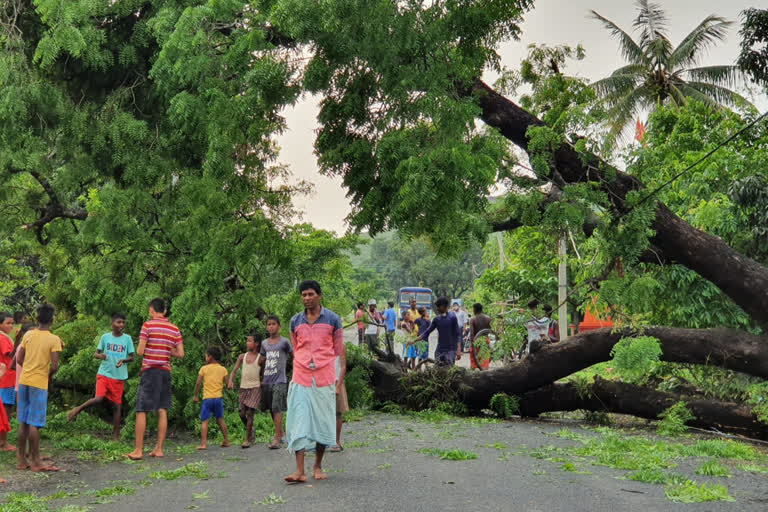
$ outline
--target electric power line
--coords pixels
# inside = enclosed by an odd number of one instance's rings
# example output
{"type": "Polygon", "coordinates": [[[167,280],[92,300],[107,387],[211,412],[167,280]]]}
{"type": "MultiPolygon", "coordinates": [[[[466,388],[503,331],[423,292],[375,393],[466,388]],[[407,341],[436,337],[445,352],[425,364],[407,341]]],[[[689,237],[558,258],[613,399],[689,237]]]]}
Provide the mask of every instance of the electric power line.
{"type": "Polygon", "coordinates": [[[655,195],[664,188],[708,158],[720,149],[750,129],[768,116],[768,111],[767,111],[742,128],[727,139],[719,144],[695,162],[684,169],[662,184],[647,195],[627,211],[627,215],[635,208],[639,206],[655,195]]]}

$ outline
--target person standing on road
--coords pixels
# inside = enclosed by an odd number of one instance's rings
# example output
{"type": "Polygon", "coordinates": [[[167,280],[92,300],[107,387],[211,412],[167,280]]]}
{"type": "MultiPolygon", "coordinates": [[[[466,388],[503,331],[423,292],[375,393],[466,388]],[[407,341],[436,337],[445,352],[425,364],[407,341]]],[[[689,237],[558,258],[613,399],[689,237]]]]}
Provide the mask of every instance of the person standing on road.
{"type": "MultiPolygon", "coordinates": [[[[483,306],[479,303],[474,303],[473,308],[474,315],[469,322],[469,327],[471,343],[470,354],[470,360],[471,368],[479,368],[488,369],[490,362],[490,355],[480,362],[477,351],[479,347],[474,346],[477,333],[485,329],[491,329],[491,317],[483,313],[483,306]]],[[[491,348],[487,338],[484,339],[489,348],[491,348]]]]}
{"type": "MultiPolygon", "coordinates": [[[[344,382],[342,382],[337,386],[336,399],[336,442],[330,449],[331,452],[343,452],[343,447],[341,443],[341,435],[343,424],[343,414],[350,411],[349,407],[346,389],[344,382]]],[[[343,356],[337,356],[335,362],[336,376],[338,381],[341,374],[341,364],[342,358],[346,361],[346,345],[342,345],[344,352],[343,356]]]]}
{"type": "Polygon", "coordinates": [[[167,413],[171,406],[172,393],[171,380],[171,357],[184,358],[183,340],[179,328],[166,318],[167,308],[163,299],[156,298],[149,302],[148,311],[151,320],[144,323],[140,332],[140,341],[136,353],[143,357],[140,380],[136,400],[135,450],[125,456],[132,460],[141,460],[143,456],[144,438],[146,427],[146,412],[158,411],[158,431],[156,445],[149,455],[153,457],[164,457],[163,446],[167,431],[167,413]]]}
{"type": "Polygon", "coordinates": [[[461,358],[461,333],[457,318],[454,312],[449,310],[449,299],[446,297],[439,297],[435,303],[436,311],[437,314],[426,331],[420,334],[418,340],[427,341],[431,332],[436,329],[438,330],[438,343],[435,352],[435,360],[438,365],[452,365],[461,358]]]}
{"type": "Polygon", "coordinates": [[[369,349],[373,354],[378,348],[378,339],[380,327],[383,323],[383,319],[381,315],[377,310],[377,304],[375,299],[370,299],[368,303],[368,310],[365,319],[367,326],[365,330],[365,339],[369,349]]]}
{"type": "Polygon", "coordinates": [[[362,346],[364,339],[365,323],[362,321],[365,314],[364,305],[362,302],[358,302],[357,307],[355,314],[355,320],[357,321],[358,341],[358,346],[362,346]]]}
{"type": "Polygon", "coordinates": [[[539,300],[534,299],[528,302],[528,307],[531,317],[525,324],[527,331],[527,340],[523,354],[527,355],[538,350],[542,342],[546,337],[549,320],[547,317],[540,319],[538,315],[539,300]]]}
{"type": "Polygon", "coordinates": [[[394,302],[390,301],[388,303],[388,308],[384,311],[383,318],[386,330],[385,335],[387,354],[393,354],[394,344],[394,337],[396,326],[397,314],[394,309],[394,302]]]}
{"type": "MultiPolygon", "coordinates": [[[[429,313],[425,307],[419,307],[418,312],[420,316],[413,321],[416,327],[415,334],[426,332],[430,324],[429,313]]],[[[420,363],[428,358],[429,346],[428,339],[423,344],[423,348],[419,351],[417,346],[416,348],[418,357],[420,363]]]]}
{"type": "Polygon", "coordinates": [[[407,342],[404,342],[404,353],[403,357],[407,367],[415,370],[416,360],[418,356],[418,349],[413,343],[413,337],[418,335],[418,328],[415,323],[411,320],[410,310],[406,310],[402,321],[400,327],[406,337],[407,342]]]}
{"type": "Polygon", "coordinates": [[[297,470],[283,479],[288,483],[306,482],[305,466],[305,452],[312,449],[316,452],[313,474],[314,480],[324,480],[329,477],[322,471],[322,462],[326,448],[336,442],[336,397],[344,383],[346,364],[342,323],[340,317],[333,312],[321,306],[322,294],[320,283],[310,280],[301,282],[299,289],[305,310],[291,318],[290,331],[294,354],[293,374],[288,393],[287,430],[288,450],[295,455],[297,470]],[[336,356],[340,356],[338,378],[336,371],[336,356]]]}
{"type": "Polygon", "coordinates": [[[547,332],[547,336],[550,343],[556,343],[560,341],[559,325],[557,320],[552,319],[552,315],[553,309],[551,305],[545,304],[542,308],[548,323],[547,332]]]}
{"type": "MultiPolygon", "coordinates": [[[[456,315],[460,330],[461,336],[462,341],[464,341],[466,333],[467,325],[469,319],[467,314],[458,302],[454,302],[452,308],[456,315]]],[[[462,347],[464,352],[468,352],[468,347],[462,347]]]]}
{"type": "Polygon", "coordinates": [[[293,348],[290,341],[280,335],[280,322],[279,317],[272,315],[267,318],[267,330],[270,336],[261,343],[259,363],[263,366],[262,399],[261,409],[271,413],[275,429],[274,438],[267,448],[274,449],[279,449],[283,441],[282,420],[282,414],[287,410],[287,399],[288,387],[286,373],[286,368],[289,354],[293,354],[293,348]]]}
{"type": "Polygon", "coordinates": [[[410,307],[408,311],[410,312],[411,319],[414,323],[421,316],[420,312],[419,312],[421,308],[417,308],[417,302],[415,298],[411,298],[409,302],[410,307]]]}

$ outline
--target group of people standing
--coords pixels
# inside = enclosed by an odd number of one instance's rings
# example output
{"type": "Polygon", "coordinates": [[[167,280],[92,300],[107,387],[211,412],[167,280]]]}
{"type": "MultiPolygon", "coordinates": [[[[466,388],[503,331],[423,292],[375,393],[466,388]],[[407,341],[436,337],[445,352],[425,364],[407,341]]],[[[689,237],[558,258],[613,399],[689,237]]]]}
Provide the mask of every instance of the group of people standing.
{"type": "MultiPolygon", "coordinates": [[[[482,351],[475,343],[478,334],[491,328],[491,317],[484,313],[482,303],[473,304],[473,316],[469,317],[455,300],[449,310],[450,300],[444,296],[435,301],[435,315],[430,320],[430,310],[425,307],[417,307],[416,299],[411,299],[408,309],[403,312],[399,327],[408,339],[403,344],[403,358],[408,368],[415,369],[420,362],[428,359],[428,337],[435,329],[439,333],[434,356],[435,362],[440,365],[452,365],[461,358],[462,352],[470,352],[470,367],[487,369],[490,364],[490,355],[487,351],[481,356],[482,351]]],[[[371,298],[365,311],[363,303],[359,303],[355,315],[358,331],[358,343],[362,346],[364,342],[372,352],[378,351],[380,329],[384,329],[387,353],[393,353],[393,344],[397,315],[393,302],[388,302],[388,308],[382,313],[378,313],[376,300],[371,298]]],[[[558,322],[552,318],[553,309],[548,303],[541,306],[537,299],[528,303],[529,316],[525,323],[528,335],[519,355],[523,356],[536,350],[540,344],[560,341],[558,322]]]]}
{"type": "MultiPolygon", "coordinates": [[[[454,301],[451,308],[449,298],[441,297],[435,301],[435,315],[430,319],[430,310],[425,307],[418,307],[416,299],[411,299],[408,309],[403,312],[399,327],[408,339],[403,344],[403,358],[410,368],[415,369],[419,362],[428,359],[428,340],[431,333],[437,329],[438,338],[434,356],[436,363],[442,365],[452,365],[461,358],[464,338],[468,335],[473,342],[477,332],[490,327],[491,319],[483,313],[483,306],[478,303],[473,305],[474,316],[470,318],[460,307],[459,303],[454,301]]],[[[364,309],[363,303],[359,303],[355,316],[357,323],[359,345],[365,343],[372,352],[378,349],[380,329],[385,329],[385,339],[386,349],[389,353],[393,353],[393,344],[397,315],[393,302],[388,302],[388,307],[382,314],[377,311],[376,299],[371,299],[368,303],[368,311],[364,309]]],[[[471,357],[471,365],[475,367],[475,357],[471,357]]],[[[487,368],[489,360],[482,364],[487,368]]]]}
{"type": "MultiPolygon", "coordinates": [[[[223,389],[234,389],[236,373],[240,370],[239,414],[247,429],[242,448],[249,448],[253,442],[253,414],[259,407],[272,412],[276,435],[268,447],[275,450],[285,444],[296,460],[296,471],[284,478],[287,483],[305,482],[304,454],[308,449],[316,452],[312,475],[317,481],[328,478],[322,469],[323,456],[328,446],[333,451],[342,451],[339,442],[342,414],[348,410],[345,385],[346,359],[342,324],[338,315],[322,306],[322,291],[317,281],[304,281],[298,286],[305,311],[295,315],[290,321],[290,340],[280,336],[280,319],[270,315],[265,322],[269,338],[261,341],[254,335],[247,337],[247,352],[239,356],[231,374],[221,363],[222,355],[218,347],[208,347],[194,390],[194,401],[198,402],[202,386],[201,422],[201,443],[197,449],[207,449],[208,423],[212,417],[220,426],[224,440],[222,446],[230,446],[224,417],[223,389]],[[294,356],[292,380],[287,384],[286,367],[290,354],[294,356]],[[285,411],[287,440],[283,440],[282,415],[285,411]]],[[[72,421],[84,410],[97,404],[110,403],[113,408],[113,437],[119,438],[122,400],[128,365],[137,356],[143,357],[136,398],[135,447],[126,457],[135,460],[143,459],[147,413],[154,412],[158,415],[157,441],[148,455],[162,458],[172,397],[171,380],[172,358],[185,358],[184,344],[181,332],[167,317],[167,308],[163,299],[153,299],[148,306],[149,320],[142,325],[138,347],[134,347],[132,338],[125,332],[125,316],[112,314],[111,332],[104,334],[99,341],[94,357],[102,361],[97,374],[95,396],[69,412],[67,420],[72,421]]],[[[16,349],[10,336],[15,326],[14,316],[0,312],[0,446],[1,450],[17,450],[18,470],[59,471],[58,467],[40,457],[40,429],[46,426],[48,388],[59,367],[59,355],[64,347],[62,340],[50,331],[55,311],[52,305],[44,304],[37,308],[37,325],[18,336],[21,340],[16,349]],[[18,448],[7,442],[10,425],[3,403],[17,403],[18,448]]]]}

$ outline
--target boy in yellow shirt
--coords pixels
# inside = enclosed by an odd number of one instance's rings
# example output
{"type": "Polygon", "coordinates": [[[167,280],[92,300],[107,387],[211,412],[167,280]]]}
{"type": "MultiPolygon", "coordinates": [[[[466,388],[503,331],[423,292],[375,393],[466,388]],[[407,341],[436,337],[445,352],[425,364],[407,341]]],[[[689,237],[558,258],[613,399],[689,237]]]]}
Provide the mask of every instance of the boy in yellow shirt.
{"type": "Polygon", "coordinates": [[[19,425],[18,438],[18,470],[29,469],[36,472],[43,471],[58,471],[59,468],[51,464],[44,465],[40,457],[40,436],[39,429],[46,425],[47,400],[49,381],[59,368],[59,354],[62,350],[62,340],[50,332],[54,317],[54,307],[49,304],[41,304],[37,310],[38,327],[27,332],[24,336],[17,352],[17,364],[23,366],[19,381],[17,415],[19,425]],[[29,447],[29,461],[27,457],[27,440],[29,447]]]}
{"type": "Polygon", "coordinates": [[[206,364],[200,369],[194,392],[193,402],[198,402],[200,387],[203,383],[203,399],[201,411],[201,444],[197,447],[198,451],[207,449],[207,440],[209,419],[212,414],[222,431],[223,437],[222,447],[230,447],[227,428],[224,418],[222,393],[227,381],[228,370],[220,364],[221,352],[217,347],[209,347],[206,351],[206,364]]]}

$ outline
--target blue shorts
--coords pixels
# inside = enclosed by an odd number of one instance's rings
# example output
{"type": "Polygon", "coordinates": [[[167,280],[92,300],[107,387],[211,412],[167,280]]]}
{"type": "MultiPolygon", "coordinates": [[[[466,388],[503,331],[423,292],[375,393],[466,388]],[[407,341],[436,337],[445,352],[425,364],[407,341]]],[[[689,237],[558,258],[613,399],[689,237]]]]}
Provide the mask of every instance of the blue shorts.
{"type": "Polygon", "coordinates": [[[435,363],[439,366],[451,366],[455,364],[456,358],[456,350],[440,352],[439,349],[435,351],[435,357],[434,355],[435,363]]]}
{"type": "Polygon", "coordinates": [[[204,399],[202,403],[201,414],[201,421],[207,421],[212,416],[217,419],[223,417],[224,414],[223,409],[223,398],[210,398],[208,399],[204,399]]]}
{"type": "Polygon", "coordinates": [[[9,387],[7,388],[0,388],[0,400],[3,404],[8,405],[14,405],[16,401],[16,391],[14,387],[9,387]]]}
{"type": "Polygon", "coordinates": [[[20,384],[18,392],[18,401],[17,414],[18,422],[21,423],[41,428],[46,426],[47,401],[48,391],[40,388],[20,384]]]}

